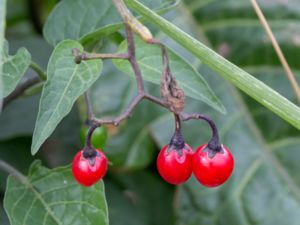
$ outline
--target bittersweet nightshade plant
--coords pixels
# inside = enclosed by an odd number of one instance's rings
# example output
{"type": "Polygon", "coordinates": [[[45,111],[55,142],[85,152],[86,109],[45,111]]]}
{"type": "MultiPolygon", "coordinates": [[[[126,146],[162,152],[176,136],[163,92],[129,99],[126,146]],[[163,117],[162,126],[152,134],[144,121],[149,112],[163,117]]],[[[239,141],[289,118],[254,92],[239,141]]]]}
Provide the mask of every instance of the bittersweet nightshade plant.
{"type": "MultiPolygon", "coordinates": [[[[45,1],[38,4],[30,4],[32,15],[10,16],[14,11],[14,2],[9,2],[7,41],[4,41],[3,23],[5,14],[5,1],[0,1],[0,97],[4,94],[3,112],[0,116],[0,169],[11,174],[4,188],[0,179],[0,188],[5,189],[4,207],[12,225],[22,224],[26,225],[55,224],[71,225],[76,224],[94,225],[123,224],[211,224],[228,223],[233,225],[255,223],[281,225],[282,219],[276,211],[283,212],[291,225],[296,223],[290,219],[298,217],[300,193],[296,179],[298,164],[297,150],[299,143],[297,132],[273,115],[269,117],[267,113],[249,100],[248,95],[256,100],[296,127],[300,127],[300,109],[262,82],[245,72],[259,71],[261,64],[266,65],[264,72],[277,63],[271,56],[272,65],[268,64],[270,49],[266,55],[259,41],[261,35],[264,45],[268,44],[244,1],[187,1],[190,8],[161,17],[163,13],[179,6],[177,0],[89,0],[60,0],[48,17],[42,14],[53,6],[55,1],[45,1]],[[29,28],[16,27],[29,18],[35,25],[40,24],[37,33],[41,31],[42,19],[47,18],[43,31],[44,38],[52,47],[38,44],[42,39],[31,41],[36,47],[21,48],[14,54],[10,53],[16,49],[15,36],[26,44],[24,31],[29,28]],[[41,166],[41,161],[35,161],[30,168],[26,163],[31,143],[31,153],[52,169],[41,166]],[[237,91],[210,69],[214,70],[247,94],[241,99],[237,91]],[[247,37],[243,31],[248,25],[257,30],[247,37]],[[246,25],[241,21],[239,10],[248,20],[246,25]],[[206,38],[198,35],[196,31],[203,30],[206,38]],[[173,22],[185,29],[190,35],[175,26],[173,22]],[[259,50],[253,59],[246,57],[259,50]],[[29,168],[27,176],[23,175],[24,168],[29,168]],[[295,138],[287,140],[286,132],[295,138]],[[201,26],[197,26],[192,17],[196,18],[201,26]],[[43,63],[48,63],[47,70],[43,70],[43,63]],[[235,66],[220,55],[242,67],[235,66]],[[52,51],[51,57],[43,52],[52,51]],[[12,161],[11,166],[3,160],[12,161]],[[30,74],[23,75],[30,68],[30,74]],[[148,26],[147,21],[156,27],[148,26]],[[272,207],[264,207],[266,203],[272,207]],[[33,125],[36,118],[34,133],[33,125]]],[[[277,73],[276,80],[280,92],[288,96],[282,77],[277,73]]],[[[283,38],[291,37],[288,47],[296,46],[297,32],[283,38]]],[[[262,80],[267,81],[272,76],[261,76],[262,80]]],[[[274,20],[274,26],[282,24],[274,20]]]]}

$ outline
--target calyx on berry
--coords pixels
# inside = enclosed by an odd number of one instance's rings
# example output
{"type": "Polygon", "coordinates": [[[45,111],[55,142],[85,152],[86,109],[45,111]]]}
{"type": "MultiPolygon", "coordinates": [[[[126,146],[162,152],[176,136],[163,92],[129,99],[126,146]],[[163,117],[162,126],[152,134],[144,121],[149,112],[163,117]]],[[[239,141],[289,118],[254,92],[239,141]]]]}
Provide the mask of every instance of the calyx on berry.
{"type": "Polygon", "coordinates": [[[232,155],[228,149],[223,145],[222,146],[220,142],[217,128],[214,122],[211,118],[207,116],[202,114],[197,113],[192,117],[199,119],[205,120],[210,126],[212,133],[212,137],[209,142],[198,147],[193,156],[193,172],[198,181],[203,185],[207,187],[215,187],[220,185],[224,183],[231,176],[234,166],[234,159],[232,155]]]}
{"type": "Polygon", "coordinates": [[[192,173],[192,159],[193,153],[192,149],[189,145],[185,143],[180,130],[180,125],[178,119],[176,126],[176,130],[170,142],[170,144],[163,147],[160,152],[157,159],[157,168],[159,173],[164,180],[171,184],[177,185],[183,183],[188,180],[192,173]]]}
{"type": "Polygon", "coordinates": [[[231,153],[225,146],[221,145],[217,152],[216,149],[211,149],[208,144],[204,144],[199,147],[194,154],[193,159],[193,172],[198,181],[203,185],[207,187],[216,187],[222,184],[228,180],[232,173],[234,166],[234,159],[231,153]]]}
{"type": "Polygon", "coordinates": [[[97,149],[92,149],[95,151],[88,151],[86,149],[79,151],[75,156],[72,163],[72,171],[73,175],[77,181],[79,183],[84,186],[90,186],[94,184],[102,178],[103,178],[106,173],[107,169],[107,159],[105,155],[101,150],[97,149]]]}
{"type": "Polygon", "coordinates": [[[100,149],[96,149],[92,146],[91,139],[93,133],[97,127],[96,125],[92,125],[89,130],[87,136],[86,141],[86,145],[83,150],[79,151],[75,156],[73,160],[72,167],[72,171],[73,175],[78,182],[84,186],[91,186],[102,178],[106,174],[107,168],[107,159],[104,153],[100,149]]]}
{"type": "Polygon", "coordinates": [[[209,158],[214,158],[217,153],[224,153],[224,150],[219,141],[219,140],[218,136],[213,136],[206,146],[203,150],[205,152],[207,152],[209,158]]]}

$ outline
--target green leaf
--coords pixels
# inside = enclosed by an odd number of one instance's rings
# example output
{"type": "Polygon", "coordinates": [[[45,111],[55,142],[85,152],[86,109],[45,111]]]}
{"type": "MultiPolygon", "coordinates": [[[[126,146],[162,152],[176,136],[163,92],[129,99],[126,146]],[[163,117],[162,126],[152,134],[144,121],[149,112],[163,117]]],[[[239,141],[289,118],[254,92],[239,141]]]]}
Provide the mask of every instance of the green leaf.
{"type": "Polygon", "coordinates": [[[9,56],[8,53],[8,44],[7,42],[5,43],[4,54],[3,67],[2,76],[4,87],[4,97],[5,97],[11,93],[16,87],[19,82],[20,81],[27,70],[30,64],[31,60],[31,56],[29,52],[24,48],[20,48],[14,56],[9,56]]]}
{"type": "Polygon", "coordinates": [[[70,112],[73,105],[77,98],[87,90],[97,79],[100,75],[100,72],[102,68],[102,61],[98,60],[84,61],[80,64],[75,64],[73,55],[72,54],[72,48],[77,48],[83,51],[82,47],[77,41],[66,40],[57,45],[50,58],[47,70],[47,80],[43,88],[37,120],[33,136],[32,148],[31,149],[32,154],[36,153],[41,145],[52,132],[62,119],[70,112]]]}
{"type": "MultiPolygon", "coordinates": [[[[287,123],[283,120],[267,109],[263,107],[255,101],[248,96],[244,94],[244,99],[247,104],[248,108],[255,120],[257,125],[268,142],[272,142],[287,137],[294,137],[299,135],[299,130],[287,123]]],[[[275,89],[284,96],[293,101],[296,102],[297,100],[283,69],[279,67],[275,66],[249,66],[243,68],[250,72],[255,76],[262,81],[275,89]]],[[[300,78],[300,74],[298,70],[293,70],[299,84],[300,78]]]]}
{"type": "MultiPolygon", "coordinates": [[[[79,0],[65,0],[56,5],[56,6],[48,18],[45,25],[44,30],[44,36],[48,43],[54,45],[61,41],[65,39],[71,39],[78,40],[83,36],[88,34],[96,29],[104,28],[111,23],[116,23],[120,21],[120,19],[111,1],[106,1],[92,0],[87,3],[83,1],[79,0]]],[[[114,30],[110,30],[113,32],[114,30]]]]}
{"type": "MultiPolygon", "coordinates": [[[[122,27],[121,19],[112,2],[113,1],[101,0],[91,0],[87,3],[81,0],[65,0],[57,4],[47,20],[44,29],[44,36],[48,43],[54,45],[65,39],[81,40],[82,44],[95,40],[99,40],[101,36],[115,32],[122,27]]],[[[176,0],[169,0],[165,1],[161,0],[142,0],[143,3],[158,10],[165,10],[176,4],[176,0]]]]}
{"type": "Polygon", "coordinates": [[[123,25],[120,23],[116,24],[115,24],[107,26],[103,28],[97,29],[97,30],[87,34],[87,35],[82,36],[82,38],[80,38],[80,43],[85,46],[89,44],[92,44],[100,41],[98,40],[101,40],[101,37],[104,37],[109,35],[117,31],[122,28],[123,25]]]}
{"type": "Polygon", "coordinates": [[[169,225],[174,224],[174,213],[171,205],[173,201],[174,193],[174,188],[162,180],[158,175],[158,174],[147,171],[139,171],[139,172],[127,174],[122,174],[116,175],[105,180],[106,190],[106,194],[109,210],[110,225],[119,225],[121,220],[123,225],[169,225]],[[163,195],[163,201],[161,200],[163,195]]]}
{"type": "MultiPolygon", "coordinates": [[[[225,113],[225,108],[215,95],[202,76],[188,63],[182,58],[173,52],[172,50],[168,49],[168,54],[170,62],[170,65],[172,72],[176,78],[180,87],[185,91],[186,95],[206,103],[215,109],[221,112],[225,113]]],[[[157,56],[161,56],[161,49],[157,46],[151,45],[144,43],[142,40],[135,38],[136,48],[137,60],[140,66],[143,76],[145,80],[153,83],[160,84],[161,76],[162,72],[162,58],[157,56]]],[[[117,59],[113,61],[114,63],[119,70],[134,77],[134,73],[130,64],[127,60],[123,60],[117,59]]],[[[119,46],[119,52],[126,52],[127,48],[126,40],[119,46]]]]}
{"type": "Polygon", "coordinates": [[[24,184],[12,176],[8,178],[7,188],[4,201],[4,206],[9,218],[11,225],[23,224],[26,225],[39,225],[43,224],[52,225],[71,225],[75,224],[96,225],[102,224],[108,225],[108,213],[104,190],[104,186],[102,181],[88,188],[80,186],[74,179],[70,167],[62,167],[50,170],[40,165],[40,161],[35,161],[31,167],[27,180],[24,184]]]}
{"type": "Polygon", "coordinates": [[[5,28],[6,10],[6,0],[0,0],[0,111],[1,113],[2,105],[2,100],[4,95],[3,92],[4,92],[3,87],[3,80],[2,76],[3,70],[3,64],[4,58],[3,54],[4,48],[4,44],[5,28]]]}
{"type": "Polygon", "coordinates": [[[173,39],[201,60],[220,75],[260,103],[297,128],[300,129],[300,111],[299,107],[289,101],[271,88],[255,78],[243,70],[231,63],[221,56],[177,27],[137,1],[135,0],[128,0],[128,5],[145,17],[150,22],[155,24],[173,39]]]}

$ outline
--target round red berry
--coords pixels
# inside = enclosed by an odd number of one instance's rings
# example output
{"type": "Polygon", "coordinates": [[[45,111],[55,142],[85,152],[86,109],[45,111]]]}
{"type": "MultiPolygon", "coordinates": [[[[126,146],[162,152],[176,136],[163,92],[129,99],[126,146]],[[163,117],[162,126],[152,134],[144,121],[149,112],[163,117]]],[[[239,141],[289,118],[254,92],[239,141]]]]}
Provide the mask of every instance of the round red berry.
{"type": "Polygon", "coordinates": [[[96,150],[97,155],[93,158],[84,158],[83,154],[83,150],[79,151],[75,156],[73,160],[72,167],[72,171],[73,175],[78,182],[79,183],[84,186],[90,186],[97,182],[98,181],[106,174],[107,168],[107,159],[103,152],[97,149],[96,150]]]}
{"type": "Polygon", "coordinates": [[[157,159],[157,168],[159,173],[163,179],[169,183],[176,185],[180,184],[186,181],[191,176],[192,172],[192,157],[193,153],[192,149],[189,145],[185,144],[183,148],[178,150],[172,147],[169,147],[169,145],[164,146],[160,152],[157,159]]]}
{"type": "Polygon", "coordinates": [[[198,181],[203,185],[207,187],[215,187],[220,185],[224,183],[231,176],[234,166],[234,159],[231,153],[226,147],[222,145],[221,151],[215,152],[212,154],[211,150],[207,148],[207,144],[204,144],[197,149],[193,156],[193,172],[198,181]]]}

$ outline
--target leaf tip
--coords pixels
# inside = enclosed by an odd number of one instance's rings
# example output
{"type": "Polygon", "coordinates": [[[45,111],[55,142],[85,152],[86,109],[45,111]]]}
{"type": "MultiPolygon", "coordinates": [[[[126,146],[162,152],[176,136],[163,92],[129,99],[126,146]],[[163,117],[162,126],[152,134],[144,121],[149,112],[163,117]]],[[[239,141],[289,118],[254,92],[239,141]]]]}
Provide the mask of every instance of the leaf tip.
{"type": "Polygon", "coordinates": [[[41,145],[42,144],[40,144],[36,141],[35,140],[35,135],[33,135],[32,143],[31,148],[31,154],[34,155],[37,153],[41,145]]]}

